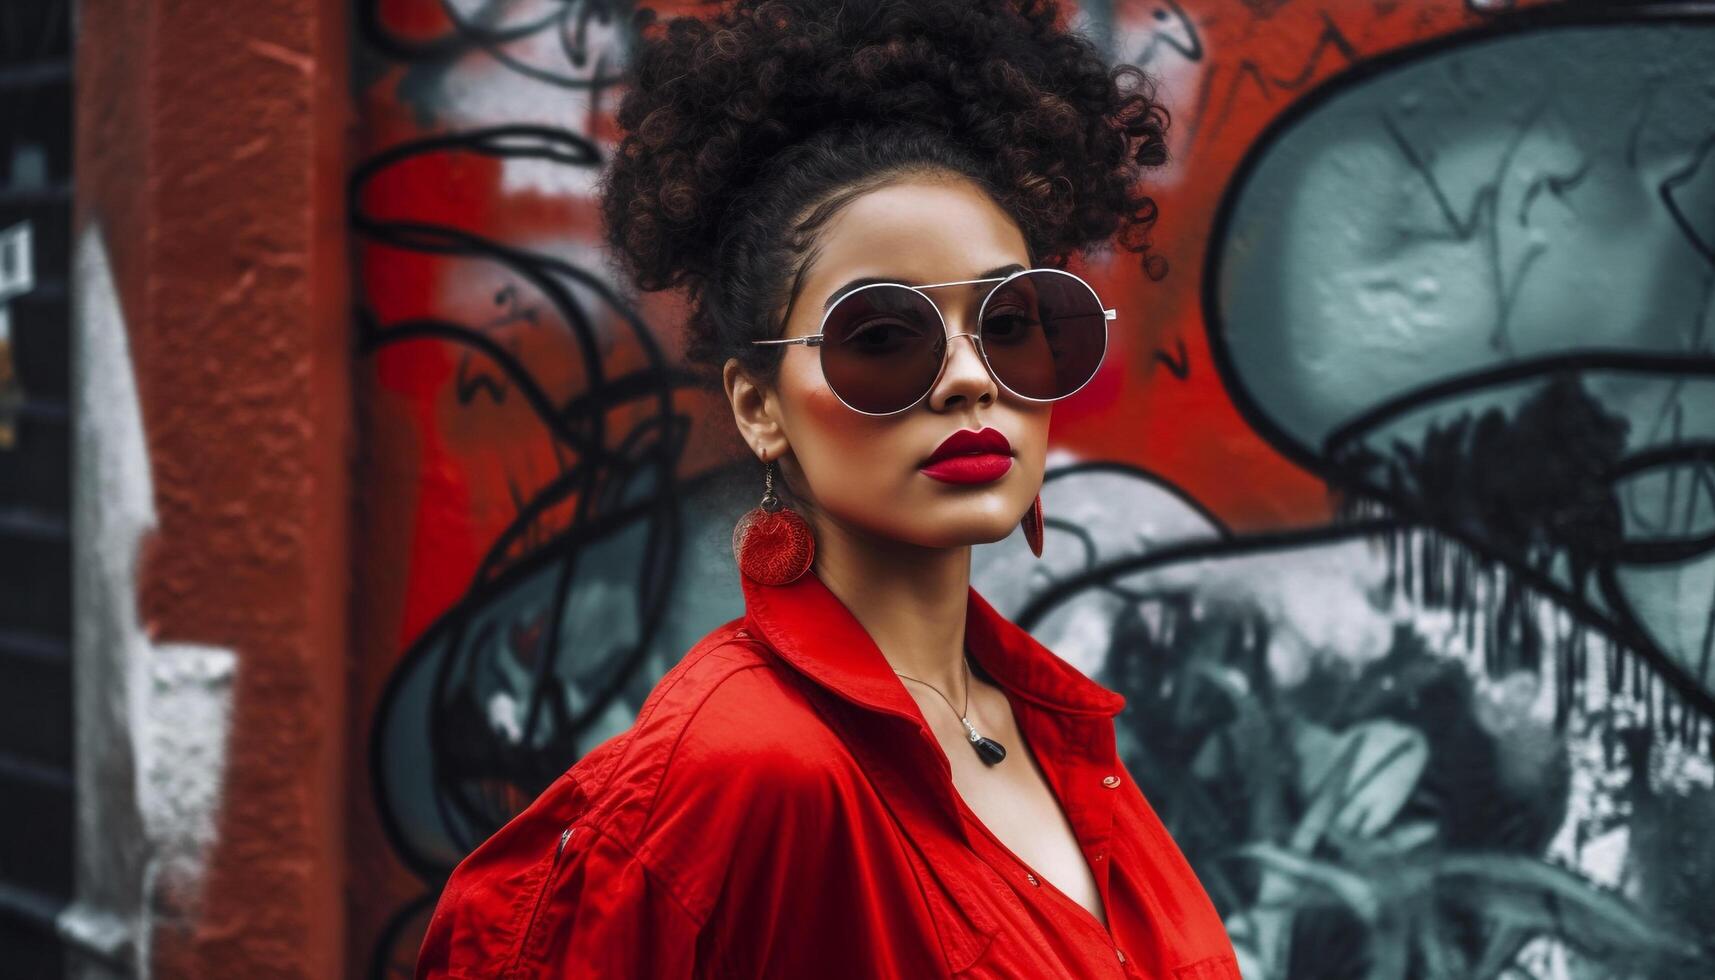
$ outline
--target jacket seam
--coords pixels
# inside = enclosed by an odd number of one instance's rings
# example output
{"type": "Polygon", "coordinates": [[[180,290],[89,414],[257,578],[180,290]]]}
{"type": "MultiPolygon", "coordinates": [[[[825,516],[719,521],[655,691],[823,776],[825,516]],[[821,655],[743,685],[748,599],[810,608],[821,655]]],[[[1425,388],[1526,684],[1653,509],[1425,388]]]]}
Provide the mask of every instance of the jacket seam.
{"type": "MultiPolygon", "coordinates": [[[[609,813],[604,811],[598,814],[592,813],[585,823],[618,845],[660,882],[686,915],[701,928],[706,922],[706,914],[699,914],[683,896],[680,884],[674,877],[653,864],[647,848],[627,839],[608,826],[609,813]]],[[[676,735],[661,767],[662,779],[650,793],[648,807],[640,827],[640,833],[645,836],[660,801],[660,787],[692,723],[714,693],[732,678],[750,670],[768,668],[766,663],[743,664],[710,687],[701,700],[685,719],[676,735]]],[[[710,651],[711,655],[728,644],[724,643],[710,651]]]]}
{"type": "MultiPolygon", "coordinates": [[[[942,964],[949,975],[965,972],[975,966],[992,943],[998,926],[991,922],[988,929],[978,926],[973,930],[982,940],[971,940],[968,932],[966,937],[975,951],[970,962],[957,967],[950,958],[947,929],[959,930],[958,926],[944,923],[935,914],[929,893],[931,886],[925,877],[925,868],[934,864],[920,842],[906,828],[907,821],[901,816],[864,761],[851,747],[847,728],[824,707],[806,679],[795,673],[793,682],[807,689],[803,693],[810,708],[846,746],[853,757],[853,763],[889,817],[887,826],[899,846],[915,855],[915,861],[910,855],[906,857],[924,909],[940,943],[942,964]]],[[[956,904],[968,915],[987,917],[985,913],[976,910],[953,894],[945,884],[937,880],[934,886],[948,891],[948,899],[956,904]]]]}
{"type": "MultiPolygon", "coordinates": [[[[663,699],[689,674],[692,663],[682,662],[680,666],[684,668],[672,681],[652,694],[645,711],[641,711],[628,730],[625,748],[610,763],[600,785],[587,785],[591,798],[598,798],[603,794],[614,777],[630,758],[636,747],[636,733],[658,709],[663,699]]],[[[731,638],[715,645],[699,656],[698,662],[734,643],[731,638]]],[[[700,702],[693,714],[702,707],[700,702]]],[[[651,799],[651,813],[655,803],[651,799]]],[[[676,739],[674,745],[675,751],[678,743],[676,739]]]]}
{"type": "Polygon", "coordinates": [[[682,896],[679,887],[672,877],[654,866],[639,849],[632,847],[620,837],[607,833],[605,829],[597,828],[603,837],[611,841],[635,861],[653,878],[661,885],[664,892],[678,909],[694,923],[699,931],[706,926],[706,916],[697,914],[682,896]]]}
{"type": "MultiPolygon", "coordinates": [[[[705,927],[705,920],[693,912],[678,893],[673,882],[656,869],[622,839],[594,822],[580,822],[585,831],[595,833],[611,843],[642,868],[644,872],[656,881],[673,906],[693,924],[698,933],[705,927]]],[[[512,949],[505,975],[516,975],[519,968],[538,962],[529,953],[528,947],[532,929],[527,929],[520,932],[511,945],[512,949]]],[[[546,890],[552,886],[554,868],[550,867],[547,874],[540,883],[541,901],[548,901],[546,890]]],[[[461,973],[449,976],[449,980],[468,976],[461,973]]]]}
{"type": "Polygon", "coordinates": [[[1171,973],[1176,977],[1188,971],[1196,970],[1201,973],[1201,968],[1211,965],[1231,965],[1236,971],[1237,965],[1236,955],[1229,953],[1218,953],[1174,966],[1171,973]]]}
{"type": "Polygon", "coordinates": [[[766,669],[766,664],[744,664],[722,677],[705,692],[702,698],[684,719],[661,765],[661,777],[650,793],[648,807],[639,828],[639,833],[646,836],[659,803],[661,788],[687,732],[715,692],[735,677],[754,669],[766,669]]]}

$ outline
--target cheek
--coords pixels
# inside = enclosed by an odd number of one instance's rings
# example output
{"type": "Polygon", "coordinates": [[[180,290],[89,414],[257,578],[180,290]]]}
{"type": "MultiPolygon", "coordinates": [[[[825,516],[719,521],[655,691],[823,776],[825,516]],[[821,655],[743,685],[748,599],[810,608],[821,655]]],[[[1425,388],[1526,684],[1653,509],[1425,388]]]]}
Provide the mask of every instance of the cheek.
{"type": "Polygon", "coordinates": [[[815,465],[817,482],[825,486],[831,485],[831,480],[844,480],[877,464],[876,454],[885,446],[885,436],[879,429],[879,420],[854,412],[846,406],[825,386],[818,386],[805,392],[793,441],[795,447],[802,447],[801,458],[815,465]]]}
{"type": "Polygon", "coordinates": [[[820,379],[819,372],[813,381],[797,378],[787,391],[790,424],[788,434],[799,462],[821,498],[845,498],[875,492],[884,483],[891,484],[909,471],[909,451],[897,444],[902,430],[895,419],[869,417],[850,410],[820,379]]]}
{"type": "Polygon", "coordinates": [[[817,384],[805,386],[800,402],[803,408],[801,414],[818,431],[833,437],[856,438],[873,421],[868,417],[854,412],[842,403],[829,387],[817,384]]]}

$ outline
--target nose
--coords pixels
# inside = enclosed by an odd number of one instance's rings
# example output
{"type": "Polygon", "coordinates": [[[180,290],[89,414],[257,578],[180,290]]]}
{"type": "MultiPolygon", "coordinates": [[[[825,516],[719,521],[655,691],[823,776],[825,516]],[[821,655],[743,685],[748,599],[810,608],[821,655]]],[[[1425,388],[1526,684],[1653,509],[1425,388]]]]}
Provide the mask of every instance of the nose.
{"type": "Polygon", "coordinates": [[[950,332],[945,342],[948,346],[940,373],[928,398],[931,409],[938,411],[954,410],[970,404],[992,404],[998,396],[998,389],[978,347],[978,337],[973,333],[950,332]]]}

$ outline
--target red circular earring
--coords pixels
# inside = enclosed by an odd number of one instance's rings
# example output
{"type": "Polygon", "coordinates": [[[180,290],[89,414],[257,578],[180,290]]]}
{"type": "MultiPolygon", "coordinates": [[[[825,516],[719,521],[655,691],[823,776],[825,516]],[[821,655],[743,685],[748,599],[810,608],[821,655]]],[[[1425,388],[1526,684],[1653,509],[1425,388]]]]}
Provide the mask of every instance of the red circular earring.
{"type": "Polygon", "coordinates": [[[1021,522],[1022,527],[1028,544],[1035,557],[1040,558],[1042,553],[1044,524],[1040,493],[1033,500],[1031,508],[1025,514],[1021,522]]]}
{"type": "Polygon", "coordinates": [[[741,517],[734,528],[732,542],[734,555],[741,573],[756,582],[767,585],[784,585],[796,580],[810,568],[814,555],[814,539],[807,521],[796,511],[785,507],[773,491],[774,462],[765,460],[765,488],[761,503],[741,517]]]}

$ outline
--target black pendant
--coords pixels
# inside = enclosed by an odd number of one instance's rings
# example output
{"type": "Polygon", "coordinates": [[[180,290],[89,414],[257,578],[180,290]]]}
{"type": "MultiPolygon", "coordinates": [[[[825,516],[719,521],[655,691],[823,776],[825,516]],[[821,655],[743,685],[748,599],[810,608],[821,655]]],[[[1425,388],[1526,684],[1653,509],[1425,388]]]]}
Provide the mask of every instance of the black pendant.
{"type": "Polygon", "coordinates": [[[998,742],[987,737],[980,737],[972,742],[977,753],[984,763],[990,766],[996,765],[1006,757],[1006,749],[998,742]]]}

